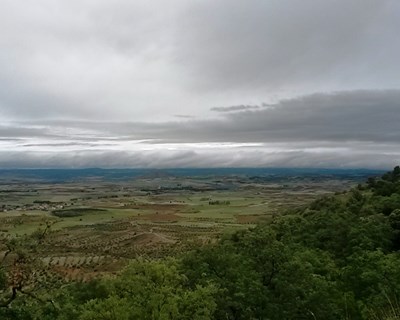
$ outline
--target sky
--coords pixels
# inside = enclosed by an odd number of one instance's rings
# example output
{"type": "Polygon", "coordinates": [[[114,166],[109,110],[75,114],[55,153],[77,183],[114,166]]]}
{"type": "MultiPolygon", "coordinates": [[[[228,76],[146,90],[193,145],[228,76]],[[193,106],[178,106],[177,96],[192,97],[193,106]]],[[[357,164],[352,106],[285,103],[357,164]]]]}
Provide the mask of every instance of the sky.
{"type": "Polygon", "coordinates": [[[231,167],[263,167],[390,168],[400,163],[400,0],[169,0],[40,0],[34,1],[2,0],[0,15],[0,168],[73,168],[96,167],[110,168],[231,167]]]}

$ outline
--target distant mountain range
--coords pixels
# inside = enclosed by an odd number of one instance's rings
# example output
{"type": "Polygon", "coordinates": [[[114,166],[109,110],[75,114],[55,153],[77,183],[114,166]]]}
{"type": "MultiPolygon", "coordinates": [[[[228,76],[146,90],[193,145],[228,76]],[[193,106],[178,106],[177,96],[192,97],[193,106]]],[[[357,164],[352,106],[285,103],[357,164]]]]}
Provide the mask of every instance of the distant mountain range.
{"type": "Polygon", "coordinates": [[[309,168],[183,168],[161,169],[113,169],[87,168],[85,169],[0,169],[0,182],[11,182],[32,181],[55,182],[81,181],[97,179],[100,180],[116,180],[121,181],[142,178],[149,179],[175,177],[215,177],[238,176],[250,178],[253,177],[286,177],[295,176],[314,177],[328,176],[340,178],[351,178],[363,180],[367,177],[380,175],[386,171],[381,170],[365,169],[331,169],[309,168]]]}

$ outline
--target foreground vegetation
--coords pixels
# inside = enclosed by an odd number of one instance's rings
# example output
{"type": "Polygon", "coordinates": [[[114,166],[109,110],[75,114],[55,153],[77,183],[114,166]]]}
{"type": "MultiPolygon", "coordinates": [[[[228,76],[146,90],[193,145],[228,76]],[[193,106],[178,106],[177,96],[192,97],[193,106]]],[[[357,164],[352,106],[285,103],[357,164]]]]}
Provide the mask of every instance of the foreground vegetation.
{"type": "Polygon", "coordinates": [[[0,319],[234,319],[400,319],[399,301],[400,285],[400,167],[378,179],[370,179],[365,183],[347,192],[322,197],[307,205],[278,216],[269,222],[225,236],[216,243],[204,245],[192,251],[163,259],[135,259],[118,275],[105,277],[87,282],[65,282],[43,266],[42,262],[34,257],[35,250],[46,242],[46,233],[50,226],[29,236],[7,242],[8,253],[3,261],[0,273],[0,319]]]}

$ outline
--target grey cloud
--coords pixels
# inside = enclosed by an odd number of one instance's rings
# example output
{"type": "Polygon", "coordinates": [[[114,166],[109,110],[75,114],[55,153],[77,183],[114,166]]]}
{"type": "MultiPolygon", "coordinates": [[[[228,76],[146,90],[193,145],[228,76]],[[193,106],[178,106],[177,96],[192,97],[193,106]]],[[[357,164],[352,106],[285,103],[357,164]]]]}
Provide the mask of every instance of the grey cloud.
{"type": "Polygon", "coordinates": [[[174,5],[179,5],[180,0],[172,0],[160,10],[155,10],[158,5],[147,1],[136,1],[118,0],[111,3],[107,1],[56,1],[42,0],[35,4],[17,0],[3,4],[0,16],[0,114],[12,119],[57,118],[66,119],[94,118],[99,119],[142,117],[154,114],[154,109],[167,99],[175,95],[173,81],[174,75],[169,71],[168,52],[173,44],[168,25],[174,20],[175,12],[174,5]],[[152,95],[155,89],[159,92],[159,100],[152,95]]]}
{"type": "Polygon", "coordinates": [[[225,141],[238,142],[307,141],[371,141],[375,142],[400,141],[400,90],[387,90],[385,91],[356,91],[329,93],[320,93],[281,101],[272,107],[241,112],[229,113],[222,119],[198,120],[179,122],[169,122],[156,124],[146,123],[120,123],[116,125],[111,124],[107,125],[93,124],[98,129],[101,125],[112,134],[130,137],[134,139],[163,139],[167,141],[198,142],[221,142],[225,141]]]}
{"type": "MultiPolygon", "coordinates": [[[[168,142],[298,142],[328,141],[326,142],[366,141],[379,143],[400,141],[400,90],[362,90],[328,93],[319,93],[281,101],[266,108],[248,110],[231,113],[224,113],[224,117],[218,119],[177,121],[157,123],[134,122],[99,122],[59,121],[47,122],[48,125],[70,128],[72,133],[74,128],[78,130],[82,128],[90,129],[104,137],[115,137],[121,140],[152,140],[168,142]]],[[[44,125],[44,122],[38,122],[37,125],[44,125]]]]}
{"type": "Polygon", "coordinates": [[[164,121],[172,118],[174,114],[207,115],[210,106],[238,105],[246,100],[253,106],[261,101],[270,102],[274,96],[287,97],[323,90],[343,90],[359,88],[383,89],[400,87],[399,68],[400,45],[397,38],[400,18],[400,3],[395,0],[332,0],[322,1],[306,0],[289,4],[283,1],[250,0],[192,1],[179,0],[167,1],[89,1],[40,0],[34,3],[16,0],[4,2],[0,15],[0,117],[10,120],[54,119],[120,121],[164,121]]]}
{"type": "MultiPolygon", "coordinates": [[[[21,144],[21,147],[50,147],[54,148],[63,147],[81,147],[79,148],[86,147],[84,148],[98,147],[100,145],[96,144],[91,143],[85,142],[87,143],[81,142],[56,142],[52,143],[27,143],[21,144]]],[[[102,147],[114,146],[114,144],[108,143],[104,143],[104,142],[100,144],[101,148],[102,147]]]]}
{"type": "Polygon", "coordinates": [[[210,109],[210,111],[221,112],[227,112],[238,111],[259,109],[260,107],[261,106],[253,105],[235,105],[237,106],[221,107],[214,107],[210,109]]]}
{"type": "Polygon", "coordinates": [[[192,119],[196,117],[189,115],[173,115],[177,118],[188,119],[192,119]]]}
{"type": "Polygon", "coordinates": [[[400,45],[397,39],[400,11],[400,2],[392,0],[352,0],[348,1],[336,0],[320,1],[308,0],[297,2],[252,0],[244,2],[239,0],[208,1],[192,2],[187,9],[180,28],[179,37],[181,42],[180,55],[185,67],[192,69],[194,76],[189,83],[196,90],[236,91],[246,89],[254,91],[256,89],[265,91],[295,89],[321,90],[333,85],[338,89],[351,89],[375,86],[379,88],[396,87],[400,85],[397,75],[400,70],[396,59],[400,54],[400,45]],[[376,79],[382,80],[379,84],[376,79]]]}
{"type": "Polygon", "coordinates": [[[12,161],[23,166],[63,165],[68,166],[154,166],[275,165],[281,163],[297,165],[375,165],[382,166],[397,161],[400,137],[400,77],[398,30],[400,26],[400,2],[396,0],[306,0],[291,2],[272,0],[171,1],[87,0],[78,1],[42,0],[33,3],[20,0],[5,1],[0,12],[0,159],[0,166],[12,166],[12,161]],[[204,147],[208,143],[223,143],[227,142],[244,143],[217,151],[217,146],[204,147]],[[136,153],[125,149],[135,144],[143,145],[136,153]],[[273,152],[264,145],[273,143],[280,146],[273,152]]]}
{"type": "MultiPolygon", "coordinates": [[[[280,151],[272,152],[262,149],[254,150],[241,149],[222,152],[217,150],[207,151],[179,150],[173,151],[164,150],[133,153],[123,151],[113,152],[90,151],[78,152],[51,153],[35,152],[21,156],[21,152],[0,152],[0,168],[73,168],[92,167],[119,168],[130,168],[134,167],[143,168],[197,167],[265,167],[269,166],[276,167],[338,167],[338,157],[335,151],[320,153],[316,153],[305,151],[280,151]]],[[[389,168],[396,164],[392,155],[382,154],[355,150],[355,152],[350,152],[342,155],[340,161],[340,167],[389,168]],[[373,163],[369,160],[373,158],[373,163]]]]}
{"type": "Polygon", "coordinates": [[[315,140],[342,141],[350,140],[359,141],[374,141],[378,142],[389,141],[400,141],[400,131],[398,125],[400,121],[400,91],[396,90],[387,91],[362,91],[340,92],[328,94],[316,94],[288,100],[283,100],[274,107],[257,112],[242,114],[231,114],[229,120],[243,129],[249,140],[253,139],[292,140],[300,140],[311,141],[315,140]]]}
{"type": "MultiPolygon", "coordinates": [[[[269,166],[358,167],[390,168],[400,161],[400,112],[400,90],[368,90],[313,94],[285,100],[268,107],[223,114],[219,119],[187,120],[160,123],[130,122],[103,122],[69,121],[64,120],[28,123],[31,126],[48,126],[61,133],[65,127],[64,143],[59,140],[61,136],[54,138],[46,136],[36,138],[38,142],[29,141],[31,150],[24,153],[24,157],[12,155],[6,151],[0,153],[0,167],[20,166],[55,166],[78,167],[91,166],[120,167],[239,166],[269,166]],[[81,134],[82,130],[97,133],[89,135],[81,134]],[[55,152],[45,151],[46,147],[54,147],[55,152]]],[[[27,123],[19,122],[16,126],[23,128],[27,123]]],[[[15,153],[21,152],[23,148],[16,148],[15,153]]]]}
{"type": "Polygon", "coordinates": [[[10,125],[6,126],[0,124],[0,136],[2,139],[13,140],[16,138],[31,137],[46,137],[50,136],[46,128],[38,128],[27,126],[16,126],[10,125]]]}

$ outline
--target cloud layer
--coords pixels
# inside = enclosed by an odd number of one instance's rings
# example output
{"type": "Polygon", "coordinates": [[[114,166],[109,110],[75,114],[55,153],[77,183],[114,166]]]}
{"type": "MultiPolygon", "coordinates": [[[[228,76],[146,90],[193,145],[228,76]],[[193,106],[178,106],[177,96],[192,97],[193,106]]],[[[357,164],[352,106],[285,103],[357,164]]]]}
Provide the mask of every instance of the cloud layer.
{"type": "Polygon", "coordinates": [[[124,0],[110,1],[71,0],[40,0],[34,3],[19,0],[6,1],[2,5],[0,16],[0,116],[6,119],[81,119],[147,121],[165,121],[177,114],[205,116],[212,106],[253,105],[320,91],[400,88],[400,77],[398,30],[400,26],[400,3],[395,0],[329,0],[325,1],[305,0],[289,4],[276,0],[269,1],[255,0],[188,1],[182,0],[164,1],[124,0]]]}
{"type": "Polygon", "coordinates": [[[0,127],[1,167],[61,166],[78,167],[92,166],[109,167],[122,167],[241,166],[356,167],[385,168],[393,166],[400,161],[400,115],[399,110],[400,90],[388,90],[384,91],[351,91],[308,95],[292,99],[287,99],[273,105],[262,105],[258,108],[239,110],[227,107],[232,112],[224,112],[222,118],[203,120],[192,119],[159,123],[133,122],[113,122],[45,121],[17,122],[0,127]]]}
{"type": "Polygon", "coordinates": [[[101,0],[39,0],[34,3],[18,0],[5,0],[0,11],[0,167],[93,166],[264,166],[345,166],[388,167],[398,163],[399,132],[400,44],[397,37],[400,24],[400,2],[396,0],[304,0],[295,2],[252,0],[189,1],[101,0]]]}

